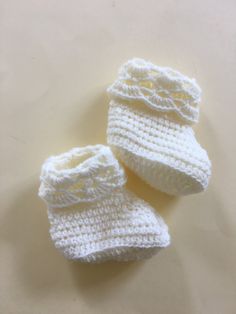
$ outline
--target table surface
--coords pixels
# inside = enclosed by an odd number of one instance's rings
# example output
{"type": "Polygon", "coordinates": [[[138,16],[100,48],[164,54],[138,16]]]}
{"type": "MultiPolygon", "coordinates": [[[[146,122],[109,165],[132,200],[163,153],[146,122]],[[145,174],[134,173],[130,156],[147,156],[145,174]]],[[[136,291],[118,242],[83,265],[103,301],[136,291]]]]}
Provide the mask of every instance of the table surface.
{"type": "Polygon", "coordinates": [[[236,227],[235,198],[236,108],[235,104],[236,94],[236,0],[162,1],[86,0],[0,1],[1,23],[0,33],[1,51],[0,55],[1,139],[1,161],[0,260],[0,312],[6,314],[10,313],[35,314],[61,313],[102,314],[110,313],[145,314],[161,313],[198,314],[236,314],[236,227]],[[208,190],[201,194],[178,198],[174,198],[153,190],[128,171],[129,188],[153,205],[164,218],[169,226],[172,239],[172,245],[150,260],[134,263],[108,263],[97,265],[88,265],[67,261],[55,249],[49,237],[47,216],[45,205],[37,196],[41,163],[50,155],[61,153],[73,147],[106,142],[106,132],[108,101],[105,88],[116,78],[118,67],[131,57],[142,57],[162,66],[169,66],[197,79],[203,91],[200,122],[195,128],[198,140],[207,149],[213,165],[213,174],[208,190]]]}

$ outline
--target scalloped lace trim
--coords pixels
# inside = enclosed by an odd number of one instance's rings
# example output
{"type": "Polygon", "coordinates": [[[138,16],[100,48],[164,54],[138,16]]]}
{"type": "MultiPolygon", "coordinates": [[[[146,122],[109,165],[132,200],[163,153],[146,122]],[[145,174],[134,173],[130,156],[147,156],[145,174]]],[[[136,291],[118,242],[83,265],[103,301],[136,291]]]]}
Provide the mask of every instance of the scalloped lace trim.
{"type": "Polygon", "coordinates": [[[199,116],[199,105],[201,98],[201,90],[195,80],[196,79],[191,79],[177,71],[167,67],[160,67],[142,59],[136,58],[130,60],[121,67],[119,73],[118,78],[108,89],[108,93],[113,97],[128,100],[134,100],[141,101],[153,109],[164,112],[173,111],[177,113],[182,119],[190,123],[197,123],[199,116]]]}
{"type": "Polygon", "coordinates": [[[126,178],[123,170],[109,148],[102,145],[98,145],[94,146],[88,146],[85,148],[81,148],[73,149],[67,153],[51,157],[45,161],[42,167],[42,171],[40,177],[41,183],[39,191],[39,196],[45,200],[51,208],[61,208],[73,205],[74,204],[98,201],[111,193],[112,191],[121,187],[126,183],[126,178]]]}

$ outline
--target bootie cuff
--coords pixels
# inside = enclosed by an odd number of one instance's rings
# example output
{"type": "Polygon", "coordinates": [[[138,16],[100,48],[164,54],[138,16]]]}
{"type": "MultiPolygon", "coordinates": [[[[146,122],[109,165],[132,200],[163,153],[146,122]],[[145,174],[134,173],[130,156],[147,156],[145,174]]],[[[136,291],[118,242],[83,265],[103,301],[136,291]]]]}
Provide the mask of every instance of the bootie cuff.
{"type": "Polygon", "coordinates": [[[109,147],[101,145],[95,145],[82,148],[75,148],[66,153],[48,158],[43,165],[40,178],[41,184],[39,192],[39,196],[44,199],[51,208],[61,208],[80,203],[86,203],[101,200],[117,188],[121,187],[126,183],[126,179],[123,168],[122,168],[114,157],[109,147]]]}
{"type": "Polygon", "coordinates": [[[151,108],[158,111],[165,112],[174,112],[184,121],[188,123],[197,123],[199,116],[199,105],[201,98],[201,90],[195,80],[196,79],[191,79],[177,71],[167,67],[160,67],[142,59],[134,58],[125,63],[120,69],[117,80],[108,88],[108,92],[112,98],[120,99],[128,101],[141,101],[151,108]]]}

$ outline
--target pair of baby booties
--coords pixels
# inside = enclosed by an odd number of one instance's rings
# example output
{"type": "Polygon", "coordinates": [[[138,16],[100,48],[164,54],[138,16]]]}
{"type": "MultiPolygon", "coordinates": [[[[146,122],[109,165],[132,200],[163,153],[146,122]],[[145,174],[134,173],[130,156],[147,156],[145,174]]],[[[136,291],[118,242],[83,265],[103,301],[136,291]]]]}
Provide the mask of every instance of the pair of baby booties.
{"type": "Polygon", "coordinates": [[[154,188],[172,195],[185,195],[199,192],[205,190],[208,185],[211,171],[211,164],[205,150],[200,146],[195,137],[192,125],[198,121],[201,91],[195,80],[189,78],[170,68],[157,66],[142,59],[135,58],[125,63],[120,69],[117,80],[108,88],[110,99],[108,118],[107,139],[108,146],[98,145],[75,148],[61,155],[48,158],[43,165],[40,178],[41,182],[39,196],[47,203],[51,237],[56,247],[69,259],[78,260],[86,262],[102,262],[108,260],[127,261],[152,257],[159,249],[170,245],[170,238],[166,224],[151,206],[126,189],[126,178],[124,170],[114,155],[140,177],[154,188]]]}

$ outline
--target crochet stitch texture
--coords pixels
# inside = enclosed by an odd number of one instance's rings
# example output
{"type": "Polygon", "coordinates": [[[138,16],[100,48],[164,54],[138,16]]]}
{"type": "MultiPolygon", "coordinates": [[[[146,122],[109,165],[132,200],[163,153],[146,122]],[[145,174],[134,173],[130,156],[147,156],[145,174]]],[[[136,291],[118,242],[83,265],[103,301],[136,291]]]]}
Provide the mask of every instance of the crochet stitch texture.
{"type": "Polygon", "coordinates": [[[121,261],[136,260],[149,257],[156,253],[159,248],[168,246],[170,242],[168,228],[161,217],[154,212],[153,208],[125,188],[126,178],[123,169],[117,161],[109,147],[102,145],[97,145],[80,148],[75,148],[66,153],[48,158],[43,165],[40,178],[41,182],[39,196],[47,202],[50,225],[50,233],[55,245],[67,258],[87,262],[100,262],[108,260],[116,260],[121,261]]]}
{"type": "Polygon", "coordinates": [[[185,195],[199,192],[207,188],[211,172],[211,164],[206,151],[200,145],[196,139],[191,125],[199,121],[199,103],[201,99],[201,90],[195,81],[170,68],[157,66],[142,59],[135,58],[128,61],[120,68],[117,80],[107,89],[111,98],[108,117],[107,140],[119,157],[125,164],[145,181],[153,187],[169,194],[178,195],[185,195]]]}

